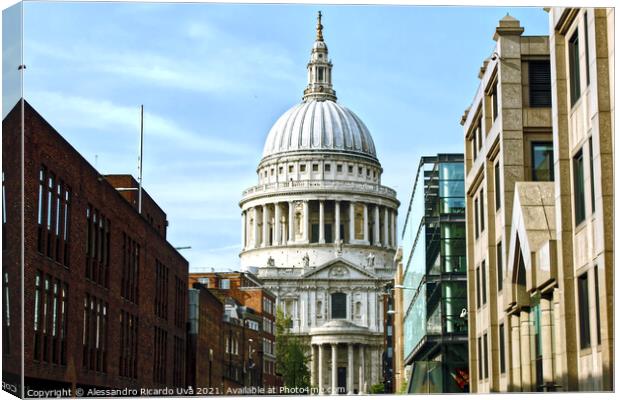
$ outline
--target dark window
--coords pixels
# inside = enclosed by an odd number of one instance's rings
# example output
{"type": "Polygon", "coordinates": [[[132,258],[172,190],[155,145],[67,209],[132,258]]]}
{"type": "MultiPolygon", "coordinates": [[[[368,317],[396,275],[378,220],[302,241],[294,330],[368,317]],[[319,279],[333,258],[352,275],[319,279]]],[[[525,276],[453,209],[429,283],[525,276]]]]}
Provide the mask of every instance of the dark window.
{"type": "Polygon", "coordinates": [[[306,168],[306,165],[305,164],[301,164],[300,167],[300,172],[305,172],[306,168]]]}
{"type": "Polygon", "coordinates": [[[175,289],[175,324],[177,328],[183,329],[185,325],[185,319],[186,321],[185,312],[185,304],[186,300],[185,295],[187,289],[182,279],[176,277],[175,280],[176,284],[175,289]]]}
{"type": "Polygon", "coordinates": [[[110,251],[109,247],[110,239],[110,220],[98,210],[89,204],[86,211],[87,223],[87,236],[86,271],[85,275],[88,280],[108,288],[108,277],[109,257],[110,251]]]}
{"type": "Polygon", "coordinates": [[[588,15],[587,10],[584,14],[584,30],[585,50],[585,54],[586,76],[586,84],[589,85],[590,83],[590,76],[589,53],[589,43],[588,20],[588,15]]]}
{"type": "Polygon", "coordinates": [[[578,282],[579,321],[580,343],[580,348],[582,349],[589,348],[591,343],[590,334],[589,300],[588,291],[588,278],[587,273],[585,273],[578,277],[578,282]]]}
{"type": "Polygon", "coordinates": [[[318,81],[322,82],[324,79],[324,69],[321,67],[319,67],[318,70],[318,81]]]}
{"type": "Polygon", "coordinates": [[[493,121],[497,120],[498,114],[498,100],[497,95],[498,97],[497,90],[497,81],[493,86],[491,94],[492,108],[492,113],[493,121]]]}
{"type": "Polygon", "coordinates": [[[163,319],[167,319],[168,315],[168,295],[169,269],[162,263],[156,259],[156,264],[155,273],[156,277],[155,282],[156,283],[154,300],[155,302],[155,315],[163,319]]]}
{"type": "Polygon", "coordinates": [[[531,61],[528,63],[529,67],[529,103],[530,107],[551,107],[551,79],[550,62],[547,60],[541,60],[539,61],[531,61]]]}
{"type": "Polygon", "coordinates": [[[488,356],[489,358],[488,351],[488,337],[486,333],[485,332],[483,340],[484,352],[484,378],[487,379],[489,370],[488,367],[488,356]]]}
{"type": "Polygon", "coordinates": [[[503,323],[499,325],[499,346],[500,368],[500,373],[503,373],[502,374],[506,372],[505,351],[505,340],[504,325],[503,323]]]}
{"type": "Polygon", "coordinates": [[[501,241],[497,243],[496,250],[497,272],[497,283],[498,291],[501,291],[503,288],[503,264],[502,247],[502,243],[501,241]]]}
{"type": "Polygon", "coordinates": [[[585,192],[584,177],[583,154],[581,149],[573,158],[573,186],[574,199],[575,221],[575,225],[579,225],[585,218],[585,192]]]}
{"type": "Polygon", "coordinates": [[[554,181],[553,151],[553,142],[532,142],[532,181],[554,181]]]}
{"type": "Polygon", "coordinates": [[[108,314],[107,310],[108,306],[104,301],[86,293],[84,300],[83,343],[83,355],[82,359],[84,368],[95,371],[105,373],[107,370],[107,340],[108,334],[107,330],[108,322],[108,314]]]}
{"type": "Polygon", "coordinates": [[[595,308],[596,318],[597,340],[597,344],[601,345],[601,336],[600,311],[599,288],[599,284],[598,267],[596,264],[594,267],[594,274],[595,296],[595,308]]]}
{"type": "Polygon", "coordinates": [[[319,170],[319,165],[317,164],[313,164],[312,167],[312,171],[314,172],[318,172],[319,170]]]}
{"type": "Polygon", "coordinates": [[[592,136],[589,139],[589,161],[590,183],[590,187],[591,205],[592,213],[594,213],[596,208],[594,181],[595,182],[594,166],[593,157],[593,145],[592,136]]]}
{"type": "Polygon", "coordinates": [[[348,171],[349,173],[353,173],[353,166],[349,165],[348,167],[348,171]]]}
{"type": "Polygon", "coordinates": [[[361,175],[363,174],[363,167],[358,167],[358,174],[361,175]]]}
{"type": "Polygon", "coordinates": [[[324,166],[325,172],[330,172],[331,170],[331,164],[325,164],[324,166]]]}
{"type": "Polygon", "coordinates": [[[318,243],[319,239],[319,224],[311,224],[311,235],[310,242],[313,243],[318,243]]]}
{"type": "MultiPolygon", "coordinates": [[[[124,310],[121,310],[120,323],[121,328],[120,335],[119,375],[128,378],[137,379],[137,365],[138,361],[137,356],[137,348],[138,326],[139,322],[138,317],[124,310]]],[[[153,370],[155,371],[158,347],[154,347],[152,350],[154,354],[154,360],[155,362],[153,370]]]]}
{"type": "Polygon", "coordinates": [[[332,307],[331,312],[331,319],[346,319],[346,309],[347,297],[345,293],[333,293],[331,296],[332,307]]]}
{"type": "Polygon", "coordinates": [[[480,232],[483,232],[485,228],[484,205],[484,190],[482,189],[481,188],[479,197],[480,213],[480,232]]]}
{"type": "Polygon", "coordinates": [[[570,39],[568,43],[569,59],[569,71],[570,87],[571,105],[574,105],[579,99],[581,94],[580,81],[579,52],[578,30],[575,30],[574,34],[570,39]]]}
{"type": "Polygon", "coordinates": [[[476,269],[476,290],[477,308],[481,308],[481,286],[480,273],[480,269],[478,266],[476,269]]]}
{"type": "Polygon", "coordinates": [[[38,225],[37,250],[41,253],[43,253],[44,246],[43,243],[43,224],[44,224],[43,220],[45,212],[45,189],[46,171],[45,167],[42,166],[40,170],[39,177],[39,185],[38,208],[38,218],[37,216],[38,225]]]}
{"type": "Polygon", "coordinates": [[[500,167],[499,160],[495,165],[494,169],[495,189],[494,187],[495,193],[495,204],[496,210],[499,210],[501,206],[501,183],[500,178],[501,180],[500,171],[500,167]]]}
{"type": "Polygon", "coordinates": [[[477,145],[477,139],[476,132],[474,132],[472,139],[472,144],[473,160],[475,161],[477,157],[477,150],[478,152],[477,145]]]}
{"type": "Polygon", "coordinates": [[[478,204],[478,200],[477,197],[474,201],[474,220],[475,236],[476,240],[479,236],[479,215],[478,204]]]}
{"type": "Polygon", "coordinates": [[[341,164],[337,164],[337,172],[342,172],[342,166],[341,164]]]}
{"type": "Polygon", "coordinates": [[[137,304],[138,302],[139,265],[140,259],[140,246],[126,234],[123,232],[123,267],[121,277],[121,296],[127,300],[137,304]]]}
{"type": "Polygon", "coordinates": [[[486,285],[486,263],[484,259],[481,264],[481,272],[482,292],[482,304],[486,304],[487,300],[486,285]]]}
{"type": "Polygon", "coordinates": [[[478,337],[478,372],[479,380],[483,379],[483,362],[482,341],[482,337],[478,337]]]}

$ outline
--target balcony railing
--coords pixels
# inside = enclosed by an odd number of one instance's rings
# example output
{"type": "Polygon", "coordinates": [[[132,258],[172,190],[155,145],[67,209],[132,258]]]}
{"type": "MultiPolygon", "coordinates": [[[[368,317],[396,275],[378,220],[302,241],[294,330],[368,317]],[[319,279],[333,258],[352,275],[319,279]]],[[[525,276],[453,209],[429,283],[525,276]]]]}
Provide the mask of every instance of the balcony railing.
{"type": "Polygon", "coordinates": [[[371,193],[391,197],[396,197],[396,193],[393,189],[377,184],[362,182],[335,180],[301,180],[297,181],[289,181],[277,182],[253,186],[243,191],[242,197],[245,199],[247,197],[262,195],[284,190],[292,192],[312,191],[339,191],[360,192],[371,193]]]}

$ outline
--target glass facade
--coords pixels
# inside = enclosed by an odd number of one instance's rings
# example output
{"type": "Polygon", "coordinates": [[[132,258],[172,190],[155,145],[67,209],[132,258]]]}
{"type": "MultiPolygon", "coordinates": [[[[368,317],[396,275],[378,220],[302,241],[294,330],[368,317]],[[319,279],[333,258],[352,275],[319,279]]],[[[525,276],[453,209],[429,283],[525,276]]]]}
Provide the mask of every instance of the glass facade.
{"type": "Polygon", "coordinates": [[[403,345],[405,362],[413,367],[408,392],[413,393],[441,393],[464,392],[468,390],[467,323],[463,310],[467,308],[466,271],[464,167],[462,154],[441,154],[431,157],[423,157],[418,170],[403,232],[402,247],[403,255],[404,341],[403,345]]]}

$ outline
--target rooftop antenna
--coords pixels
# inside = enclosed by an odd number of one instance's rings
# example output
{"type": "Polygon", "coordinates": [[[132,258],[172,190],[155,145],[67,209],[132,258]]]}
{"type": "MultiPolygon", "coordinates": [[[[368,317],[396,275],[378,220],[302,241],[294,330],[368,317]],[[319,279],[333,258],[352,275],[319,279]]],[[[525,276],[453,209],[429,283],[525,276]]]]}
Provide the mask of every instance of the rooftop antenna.
{"type": "Polygon", "coordinates": [[[141,215],[142,205],[142,193],[143,171],[143,114],[144,108],[141,104],[140,123],[140,147],[138,171],[139,172],[138,177],[138,211],[141,215]]]}

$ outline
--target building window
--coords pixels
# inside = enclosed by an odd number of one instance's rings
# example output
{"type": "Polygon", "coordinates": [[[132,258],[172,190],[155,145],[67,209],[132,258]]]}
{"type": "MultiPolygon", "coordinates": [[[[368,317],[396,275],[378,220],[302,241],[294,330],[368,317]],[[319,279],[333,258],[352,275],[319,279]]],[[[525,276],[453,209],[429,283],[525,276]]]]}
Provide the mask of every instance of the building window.
{"type": "Polygon", "coordinates": [[[88,205],[86,214],[87,220],[87,236],[86,269],[85,275],[87,279],[108,288],[108,275],[110,248],[110,221],[98,210],[90,205],[88,205]]]}
{"type": "Polygon", "coordinates": [[[476,301],[478,310],[481,306],[481,288],[480,271],[480,267],[476,267],[476,301]]]}
{"type": "Polygon", "coordinates": [[[483,232],[485,229],[484,205],[484,189],[482,189],[481,188],[479,197],[480,213],[480,232],[483,232]]]}
{"type": "Polygon", "coordinates": [[[312,171],[314,172],[318,172],[319,170],[319,165],[317,164],[313,164],[312,167],[312,171]]]}
{"type": "Polygon", "coordinates": [[[500,373],[503,374],[506,372],[505,351],[505,338],[504,325],[503,323],[499,325],[499,346],[500,368],[500,373]]]}
{"type": "Polygon", "coordinates": [[[358,174],[361,175],[363,174],[363,167],[359,166],[361,167],[358,167],[358,174]]]}
{"type": "Polygon", "coordinates": [[[324,68],[320,67],[318,69],[318,80],[319,82],[323,82],[324,78],[324,68]]]}
{"type": "Polygon", "coordinates": [[[531,144],[532,152],[532,181],[554,181],[553,150],[553,142],[534,142],[531,144]]]}
{"type": "Polygon", "coordinates": [[[186,300],[185,296],[187,289],[186,285],[182,279],[176,277],[175,280],[176,283],[175,288],[175,324],[177,328],[183,329],[185,326],[186,317],[185,316],[185,306],[186,300]]]}
{"type": "Polygon", "coordinates": [[[486,264],[485,260],[482,260],[481,265],[481,270],[482,298],[482,305],[486,304],[487,300],[486,283],[486,264]]]}
{"type": "Polygon", "coordinates": [[[336,171],[338,172],[342,172],[342,164],[337,164],[337,168],[336,171]]]}
{"type": "Polygon", "coordinates": [[[573,34],[568,43],[569,59],[569,71],[570,87],[571,105],[575,105],[575,104],[579,99],[581,94],[580,81],[579,51],[578,29],[573,34]]]}
{"type": "Polygon", "coordinates": [[[590,336],[590,324],[589,307],[588,284],[587,272],[578,277],[577,281],[578,285],[579,321],[580,343],[580,348],[582,349],[589,348],[591,343],[590,336]]]}
{"type": "Polygon", "coordinates": [[[221,279],[220,282],[219,288],[222,289],[230,289],[230,279],[221,279]]]}
{"type": "Polygon", "coordinates": [[[588,20],[588,14],[586,10],[584,13],[584,29],[585,51],[585,55],[586,77],[586,84],[589,85],[590,83],[590,76],[589,53],[589,43],[588,20]]]}
{"type": "Polygon", "coordinates": [[[494,178],[495,188],[494,186],[495,194],[495,203],[496,211],[500,209],[501,207],[501,183],[500,178],[501,180],[500,171],[500,163],[498,160],[494,167],[494,178]]]}
{"type": "Polygon", "coordinates": [[[284,174],[283,173],[283,169],[284,170],[282,166],[281,165],[278,169],[280,175],[284,174]]]}
{"type": "Polygon", "coordinates": [[[324,167],[325,172],[330,172],[331,170],[331,164],[325,164],[324,167]]]}
{"type": "Polygon", "coordinates": [[[595,299],[595,309],[597,337],[597,344],[601,345],[601,330],[600,311],[599,288],[599,282],[598,265],[594,265],[594,277],[595,299]]]}
{"type": "Polygon", "coordinates": [[[547,60],[539,60],[535,61],[529,61],[528,65],[529,79],[529,103],[530,107],[551,107],[551,79],[550,62],[547,60]]]}
{"type": "Polygon", "coordinates": [[[491,94],[492,112],[492,116],[494,122],[497,118],[499,113],[498,106],[497,82],[495,82],[492,89],[491,94]]]}
{"type": "Polygon", "coordinates": [[[123,232],[123,267],[121,277],[121,296],[127,300],[136,304],[138,303],[139,266],[140,260],[140,246],[126,234],[123,232]]]}
{"type": "Polygon", "coordinates": [[[489,370],[488,365],[488,338],[487,333],[485,333],[483,338],[484,354],[484,379],[488,379],[488,374],[489,370]]]}
{"type": "Polygon", "coordinates": [[[585,191],[583,157],[583,153],[581,149],[573,158],[573,186],[575,221],[575,225],[579,225],[585,218],[585,191]]]}
{"type": "Polygon", "coordinates": [[[154,299],[155,315],[160,318],[167,320],[168,312],[168,293],[169,269],[157,259],[155,261],[155,294],[154,299]]]}
{"type": "MultiPolygon", "coordinates": [[[[137,369],[138,357],[137,348],[138,328],[139,322],[138,317],[124,310],[121,310],[120,321],[120,344],[119,371],[119,376],[135,379],[137,379],[137,369]]],[[[157,346],[152,350],[157,352],[157,346]]]]}
{"type": "Polygon", "coordinates": [[[166,368],[167,364],[166,360],[167,356],[167,349],[168,345],[167,340],[167,334],[168,332],[158,327],[154,327],[154,353],[153,380],[155,383],[164,384],[166,383],[166,368]]]}
{"type": "Polygon", "coordinates": [[[592,136],[589,139],[589,162],[590,182],[590,186],[591,208],[593,214],[596,209],[595,190],[594,186],[595,180],[594,168],[593,155],[593,145],[592,136]]]}
{"type": "Polygon", "coordinates": [[[37,219],[38,223],[37,249],[42,254],[44,250],[43,239],[43,216],[45,213],[45,189],[46,171],[46,167],[42,166],[39,172],[39,184],[38,207],[38,215],[37,219]]]}
{"type": "Polygon", "coordinates": [[[306,170],[306,166],[305,164],[301,164],[300,167],[300,172],[305,172],[306,170]]]}
{"type": "Polygon", "coordinates": [[[293,173],[294,169],[294,166],[293,165],[289,165],[288,167],[288,171],[289,173],[293,173]]]}
{"type": "Polygon", "coordinates": [[[478,337],[478,374],[479,380],[483,380],[483,360],[482,337],[478,337]]]}
{"type": "Polygon", "coordinates": [[[497,272],[497,283],[498,291],[501,291],[503,288],[503,266],[502,243],[501,241],[497,243],[496,250],[497,272]]]}
{"type": "Polygon", "coordinates": [[[347,315],[346,311],[347,305],[347,295],[344,293],[333,293],[331,296],[331,319],[346,319],[347,315]]]}
{"type": "Polygon", "coordinates": [[[353,172],[353,167],[354,166],[350,165],[348,167],[348,173],[352,174],[353,172]]]}
{"type": "Polygon", "coordinates": [[[178,388],[183,387],[184,382],[183,375],[184,370],[183,366],[185,361],[184,352],[184,340],[177,336],[174,337],[173,370],[173,385],[178,388]]]}
{"type": "Polygon", "coordinates": [[[479,214],[478,203],[478,198],[474,199],[474,226],[475,238],[477,239],[479,236],[479,217],[478,212],[479,214]]]}
{"type": "Polygon", "coordinates": [[[477,137],[476,132],[474,132],[472,138],[471,143],[472,147],[473,159],[475,161],[477,157],[477,137]]]}
{"type": "Polygon", "coordinates": [[[83,343],[83,355],[82,359],[83,363],[83,367],[89,370],[106,373],[107,369],[107,342],[108,334],[107,330],[108,322],[108,311],[107,313],[108,304],[99,298],[86,294],[84,300],[83,343]]]}

